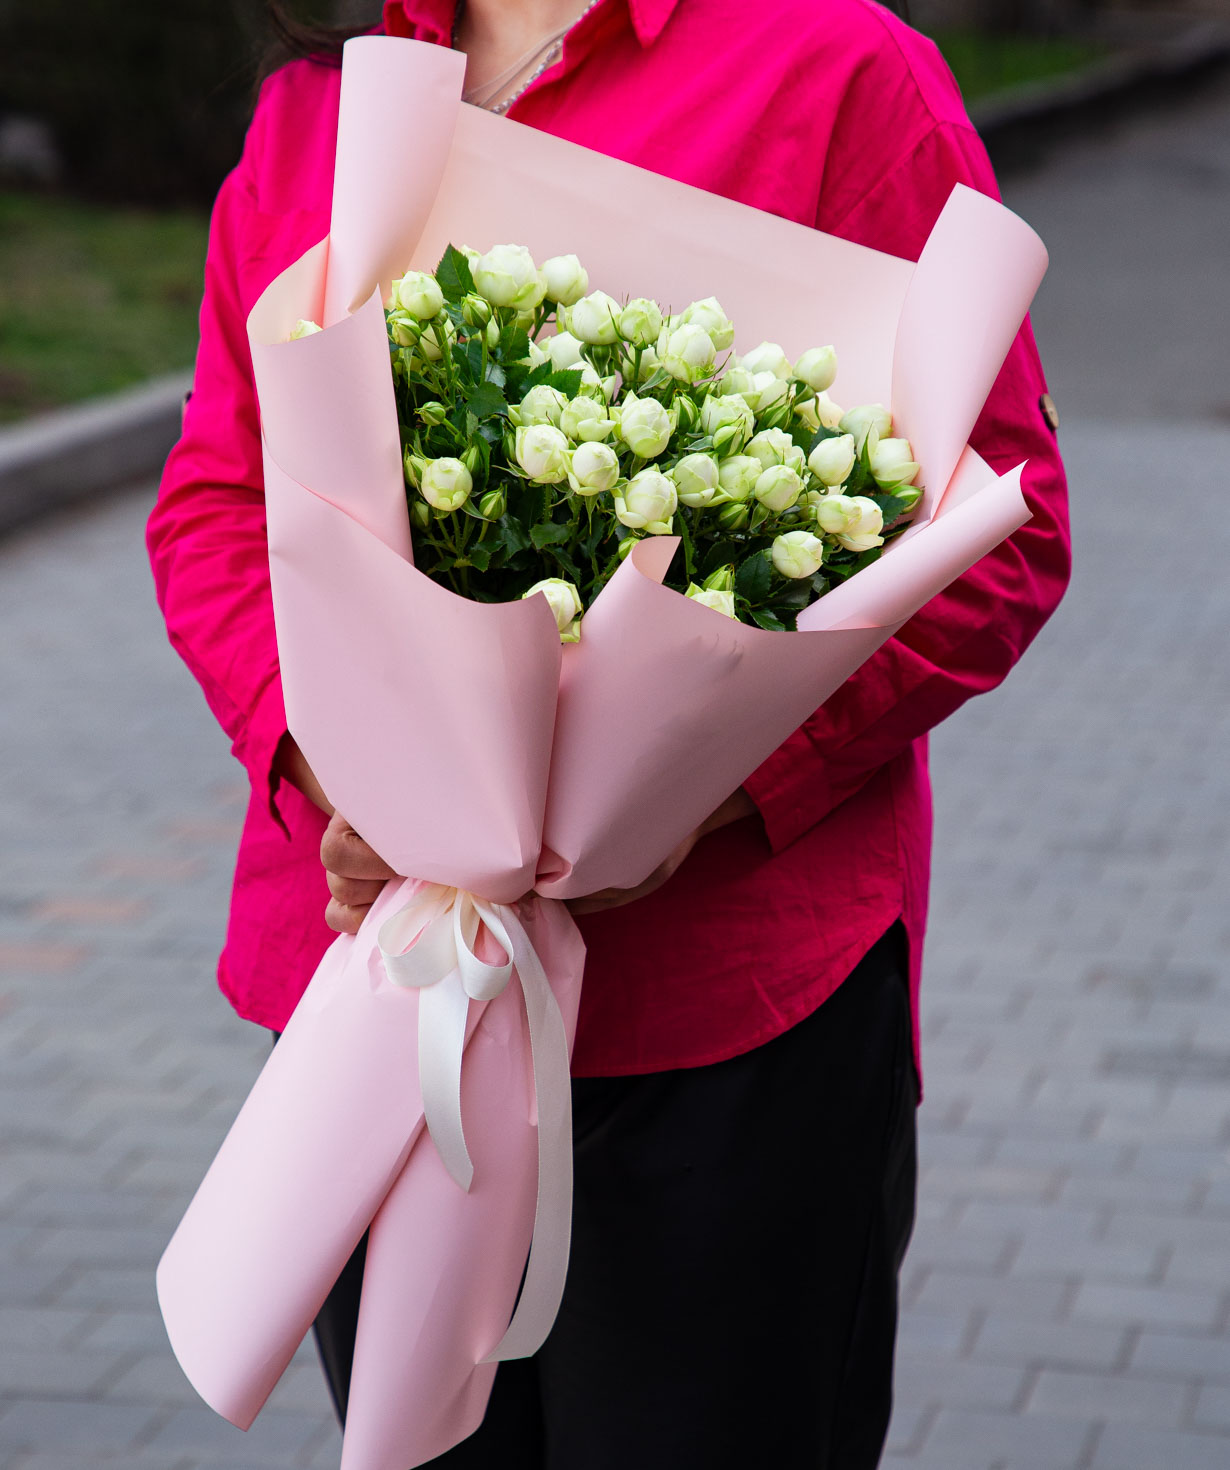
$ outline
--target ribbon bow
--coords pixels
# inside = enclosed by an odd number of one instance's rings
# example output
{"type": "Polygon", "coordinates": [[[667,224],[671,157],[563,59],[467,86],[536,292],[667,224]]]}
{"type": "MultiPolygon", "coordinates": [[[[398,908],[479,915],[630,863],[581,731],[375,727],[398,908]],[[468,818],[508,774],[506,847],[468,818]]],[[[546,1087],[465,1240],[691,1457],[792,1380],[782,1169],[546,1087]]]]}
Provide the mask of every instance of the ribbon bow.
{"type": "Polygon", "coordinates": [[[425,1123],[450,1176],[468,1193],[474,1174],[461,1117],[461,1075],[470,999],[487,1002],[501,994],[515,973],[521,985],[528,1020],[537,1116],[538,1186],[531,1250],[517,1307],[504,1337],[483,1362],[530,1356],[539,1349],[553,1324],[562,1296],[570,1245],[572,1189],[572,1142],[570,1057],[564,1021],[542,965],[513,907],[485,902],[465,890],[424,883],[405,907],[381,925],[377,940],[391,983],[419,990],[418,1057],[425,1123]],[[478,958],[476,947],[483,928],[492,936],[505,958],[492,965],[478,958]]]}

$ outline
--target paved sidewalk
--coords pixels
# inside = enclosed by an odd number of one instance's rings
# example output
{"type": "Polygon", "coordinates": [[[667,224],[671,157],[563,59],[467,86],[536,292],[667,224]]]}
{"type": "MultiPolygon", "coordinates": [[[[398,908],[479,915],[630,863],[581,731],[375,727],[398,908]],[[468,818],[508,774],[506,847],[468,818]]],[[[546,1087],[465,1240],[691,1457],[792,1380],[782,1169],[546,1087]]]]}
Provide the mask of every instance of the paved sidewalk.
{"type": "MultiPolygon", "coordinates": [[[[1230,1464],[1230,975],[1225,974],[1230,809],[1228,676],[1230,527],[1222,520],[1168,537],[1157,505],[1174,453],[1159,432],[1075,426],[1064,436],[1075,485],[1079,576],[1071,598],[1004,689],[965,709],[936,736],[937,878],[925,1008],[928,1099],[923,1109],[921,1218],[907,1266],[892,1470],[1198,1470],[1230,1464]]],[[[28,532],[0,548],[0,815],[7,838],[0,856],[0,1470],[247,1470],[256,1466],[336,1466],[338,1446],[314,1363],[306,1352],[249,1436],[230,1429],[194,1400],[160,1333],[151,1278],[159,1252],[265,1054],[264,1038],[232,1017],[211,984],[244,790],[194,685],[164,643],[139,545],[145,493],[28,532]]],[[[1192,428],[1186,447],[1200,463],[1230,462],[1230,430],[1192,428]]]]}

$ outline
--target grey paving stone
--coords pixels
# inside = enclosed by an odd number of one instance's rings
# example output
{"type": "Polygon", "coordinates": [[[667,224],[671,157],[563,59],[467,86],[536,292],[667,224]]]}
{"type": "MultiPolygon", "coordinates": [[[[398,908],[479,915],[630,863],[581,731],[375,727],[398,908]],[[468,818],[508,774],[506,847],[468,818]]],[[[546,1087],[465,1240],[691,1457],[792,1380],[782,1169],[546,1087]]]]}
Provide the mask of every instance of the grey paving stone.
{"type": "Polygon", "coordinates": [[[1093,1282],[1084,1282],[1079,1287],[1072,1308],[1073,1319],[1129,1324],[1200,1328],[1211,1328],[1221,1315],[1221,1308],[1217,1298],[1208,1293],[1182,1289],[1093,1282]]]}
{"type": "Polygon", "coordinates": [[[1116,1376],[1048,1367],[1038,1374],[1027,1403],[1028,1411],[1050,1415],[1056,1418],[1142,1423],[1156,1427],[1179,1426],[1188,1398],[1186,1386],[1176,1382],[1135,1376],[1116,1376]]]}
{"type": "Polygon", "coordinates": [[[1039,1415],[1019,1415],[947,1408],[938,1414],[923,1447],[928,1456],[944,1462],[954,1470],[1049,1470],[1076,1470],[1095,1432],[1095,1424],[1063,1419],[1049,1419],[1039,1415]]]}
{"type": "Polygon", "coordinates": [[[266,1408],[246,1433],[236,1429],[206,1407],[177,1409],[145,1442],[146,1452],[173,1455],[227,1455],[260,1463],[280,1465],[312,1446],[322,1426],[320,1422],[309,1416],[281,1413],[266,1408]]]}
{"type": "Polygon", "coordinates": [[[118,1453],[137,1448],[141,1438],[149,1432],[162,1416],[162,1411],[147,1405],[109,1404],[69,1398],[60,1399],[28,1395],[0,1411],[0,1445],[9,1451],[19,1449],[118,1453]]]}
{"type": "Polygon", "coordinates": [[[1230,1336],[1213,1336],[1148,1328],[1138,1335],[1129,1364],[1134,1373],[1171,1374],[1193,1381],[1230,1381],[1230,1336]]]}
{"type": "Polygon", "coordinates": [[[1151,1429],[1141,1425],[1107,1424],[1100,1438],[1092,1464],[1092,1470],[1172,1470],[1226,1470],[1226,1439],[1224,1435],[1199,1434],[1177,1430],[1151,1429]]]}
{"type": "Polygon", "coordinates": [[[975,1359],[995,1362],[1075,1368],[1086,1368],[1107,1371],[1121,1366],[1127,1357],[1130,1338],[1126,1327],[1057,1322],[1042,1322],[1027,1320],[1007,1310],[986,1313],[970,1352],[975,1359]]]}

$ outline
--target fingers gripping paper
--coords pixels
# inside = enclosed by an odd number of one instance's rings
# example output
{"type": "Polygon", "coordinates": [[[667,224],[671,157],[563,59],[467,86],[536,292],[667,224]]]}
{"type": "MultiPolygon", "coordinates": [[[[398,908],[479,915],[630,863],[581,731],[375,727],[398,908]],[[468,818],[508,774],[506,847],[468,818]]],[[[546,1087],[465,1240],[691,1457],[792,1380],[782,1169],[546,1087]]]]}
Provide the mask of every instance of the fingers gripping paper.
{"type": "Polygon", "coordinates": [[[477,1427],[490,1389],[493,1354],[531,1353],[549,1326],[562,1284],[569,1235],[567,1056],[575,1026],[584,948],[560,898],[640,881],[909,616],[1027,518],[1017,473],[998,480],[965,442],[1046,266],[1041,242],[1007,210],[965,189],[955,191],[917,267],[696,190],[460,104],[461,58],[440,48],[370,36],[345,50],[331,234],[272,283],[250,314],[249,333],[263,425],[271,571],[288,723],[330,798],[406,881],[389,883],[358,934],[331,947],[188,1210],[158,1269],[159,1300],[180,1363],[209,1404],[245,1428],[259,1411],[363,1230],[371,1229],[343,1456],[344,1470],[405,1470],[439,1454],[477,1427]],[[836,344],[846,401],[889,401],[916,447],[928,492],[917,524],[874,565],[804,612],[797,633],[770,633],[730,622],[661,586],[675,544],[669,537],[642,542],[587,613],[583,639],[563,652],[544,600],[485,607],[459,599],[414,570],[381,296],[407,265],[432,270],[448,242],[483,249],[504,241],[585,258],[593,286],[674,306],[715,294],[738,326],[743,350],[768,337],[794,355],[817,341],[836,344]],[[325,321],[326,331],[290,343],[284,338],[301,316],[325,321]],[[422,974],[439,941],[442,975],[422,974]],[[504,985],[467,987],[466,969],[504,985]],[[403,958],[416,978],[394,983],[403,958]],[[394,185],[388,160],[406,160],[394,185]]]}

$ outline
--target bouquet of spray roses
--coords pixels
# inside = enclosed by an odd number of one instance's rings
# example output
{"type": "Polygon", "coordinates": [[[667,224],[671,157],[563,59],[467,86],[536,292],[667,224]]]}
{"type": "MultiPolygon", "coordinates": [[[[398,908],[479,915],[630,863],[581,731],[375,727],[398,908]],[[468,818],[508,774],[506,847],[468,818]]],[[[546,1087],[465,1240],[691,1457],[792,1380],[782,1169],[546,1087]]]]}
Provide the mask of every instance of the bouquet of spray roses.
{"type": "MultiPolygon", "coordinates": [[[[886,542],[903,531],[922,494],[909,441],[892,437],[892,414],[880,403],[842,410],[827,393],[838,373],[833,346],[806,349],[792,365],[780,346],[766,341],[742,357],[730,353],[736,329],[714,297],[692,303],[675,316],[645,297],[618,302],[604,291],[588,292],[589,276],[575,254],[551,257],[538,269],[527,248],[506,243],[484,253],[449,246],[434,273],[411,270],[393,282],[385,304],[417,567],[464,597],[489,603],[544,593],[566,643],[580,637],[581,617],[635,543],[647,535],[678,535],[682,551],[663,582],[716,611],[774,631],[793,629],[800,609],[879,557],[886,542]]],[[[303,321],[295,333],[311,334],[316,324],[303,321]]]]}

